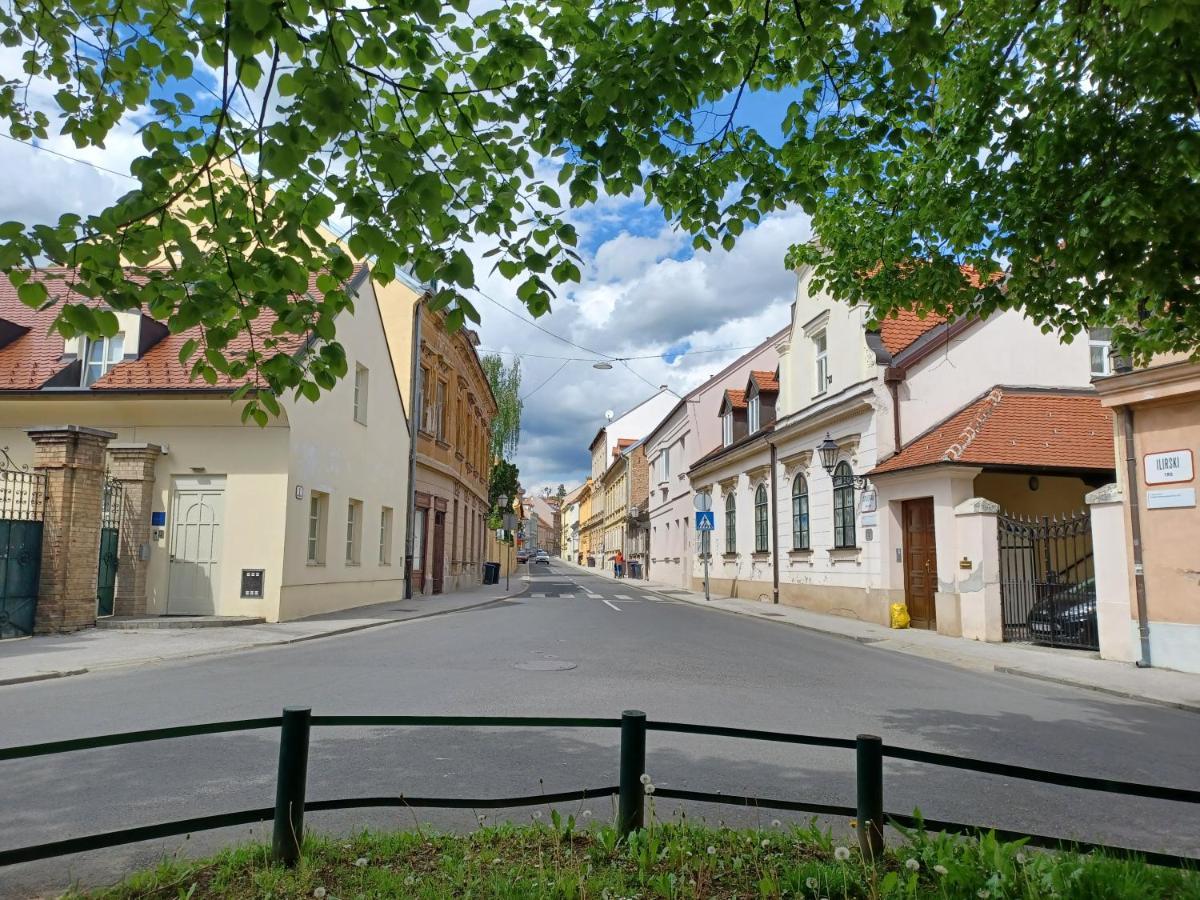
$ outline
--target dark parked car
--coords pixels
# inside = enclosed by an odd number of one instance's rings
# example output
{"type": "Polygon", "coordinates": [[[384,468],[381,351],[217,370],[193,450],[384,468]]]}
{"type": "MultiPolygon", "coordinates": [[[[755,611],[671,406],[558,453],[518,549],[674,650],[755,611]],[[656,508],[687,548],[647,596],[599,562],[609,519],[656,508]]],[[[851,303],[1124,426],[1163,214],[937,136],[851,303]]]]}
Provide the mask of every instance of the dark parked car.
{"type": "Polygon", "coordinates": [[[1032,607],[1027,620],[1031,640],[1052,645],[1098,649],[1098,631],[1095,580],[1090,578],[1077,584],[1043,585],[1044,597],[1032,607]]]}

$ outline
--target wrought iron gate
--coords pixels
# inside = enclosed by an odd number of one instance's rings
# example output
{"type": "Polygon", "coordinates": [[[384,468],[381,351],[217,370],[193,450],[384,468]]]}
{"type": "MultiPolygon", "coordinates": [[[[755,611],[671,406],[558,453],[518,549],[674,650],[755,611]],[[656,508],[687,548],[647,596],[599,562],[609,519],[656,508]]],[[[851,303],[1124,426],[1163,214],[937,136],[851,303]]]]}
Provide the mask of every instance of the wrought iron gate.
{"type": "Polygon", "coordinates": [[[12,461],[7,448],[2,448],[0,459],[0,639],[23,637],[33,634],[40,577],[43,523],[46,495],[46,479],[44,474],[28,470],[28,466],[19,466],[12,461]]]}
{"type": "Polygon", "coordinates": [[[112,616],[114,611],[115,590],[119,556],[119,531],[124,495],[120,482],[106,476],[102,494],[101,522],[97,582],[97,616],[112,616]]]}
{"type": "Polygon", "coordinates": [[[1024,517],[1002,513],[998,518],[998,529],[1003,635],[1005,641],[1029,641],[1067,647],[1098,649],[1098,638],[1092,537],[1089,512],[1082,511],[1058,516],[1024,517]]]}

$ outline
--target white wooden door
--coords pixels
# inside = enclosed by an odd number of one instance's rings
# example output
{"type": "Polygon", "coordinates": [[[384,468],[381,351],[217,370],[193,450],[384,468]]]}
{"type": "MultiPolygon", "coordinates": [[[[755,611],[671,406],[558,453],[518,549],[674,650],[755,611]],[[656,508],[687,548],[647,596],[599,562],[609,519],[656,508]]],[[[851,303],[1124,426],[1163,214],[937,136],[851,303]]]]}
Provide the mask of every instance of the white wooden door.
{"type": "Polygon", "coordinates": [[[201,476],[176,480],[173,494],[170,551],[170,569],[167,604],[167,614],[213,615],[217,613],[222,539],[224,478],[201,476]]]}

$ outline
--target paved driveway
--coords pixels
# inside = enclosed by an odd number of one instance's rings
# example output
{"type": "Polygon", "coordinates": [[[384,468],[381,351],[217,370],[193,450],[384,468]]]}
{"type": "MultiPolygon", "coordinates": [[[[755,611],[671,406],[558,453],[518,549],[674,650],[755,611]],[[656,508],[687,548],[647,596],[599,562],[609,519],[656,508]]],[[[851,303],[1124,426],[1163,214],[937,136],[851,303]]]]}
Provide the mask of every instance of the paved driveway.
{"type": "MultiPolygon", "coordinates": [[[[535,566],[527,592],[516,599],[465,612],[302,644],[0,689],[0,742],[7,745],[174,724],[277,714],[284,704],[310,705],[316,713],[615,716],[633,706],[656,718],[841,736],[871,731],[894,743],[1066,771],[1200,788],[1195,749],[1200,742],[1200,716],[1004,675],[972,672],[782,625],[719,613],[643,593],[634,582],[616,582],[551,566],[535,566]]],[[[0,846],[15,845],[272,803],[277,736],[270,731],[127,746],[0,764],[0,846]]],[[[562,790],[616,782],[616,736],[613,732],[461,729],[341,729],[317,732],[310,759],[309,799],[375,794],[498,796],[562,790]]],[[[1200,855],[1200,823],[1194,808],[1162,802],[1130,800],[890,762],[884,779],[888,808],[902,812],[919,806],[926,815],[1200,855]]],[[[852,804],[852,753],[667,734],[651,735],[647,767],[658,785],[852,804]]],[[[165,852],[195,852],[264,833],[262,826],[206,834],[18,867],[0,873],[1,891],[17,896],[77,879],[104,882],[165,852]]],[[[367,824],[405,828],[417,820],[464,828],[475,821],[473,813],[393,811],[328,813],[311,820],[319,828],[339,830],[367,824]]],[[[688,804],[686,813],[713,821],[767,824],[778,813],[688,804]]],[[[570,807],[608,818],[612,804],[605,800],[570,807]]],[[[680,808],[661,802],[659,816],[678,814],[680,808]]],[[[520,820],[527,810],[500,814],[520,820]]]]}

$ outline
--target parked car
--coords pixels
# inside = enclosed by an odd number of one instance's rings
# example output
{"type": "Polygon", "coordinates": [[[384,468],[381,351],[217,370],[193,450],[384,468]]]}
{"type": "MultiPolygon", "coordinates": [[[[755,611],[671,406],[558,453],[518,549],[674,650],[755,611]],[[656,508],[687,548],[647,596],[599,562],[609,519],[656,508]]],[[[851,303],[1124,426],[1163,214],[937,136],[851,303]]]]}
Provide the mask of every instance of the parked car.
{"type": "Polygon", "coordinates": [[[538,550],[533,560],[536,563],[548,564],[550,560],[549,555],[545,550],[538,550]]]}
{"type": "Polygon", "coordinates": [[[1044,597],[1031,608],[1027,621],[1031,639],[1036,642],[1054,645],[1098,649],[1098,630],[1095,580],[1090,578],[1079,583],[1044,586],[1044,597]]]}
{"type": "Polygon", "coordinates": [[[519,564],[528,562],[530,557],[529,551],[523,549],[517,551],[516,555],[516,559],[519,564]]]}

